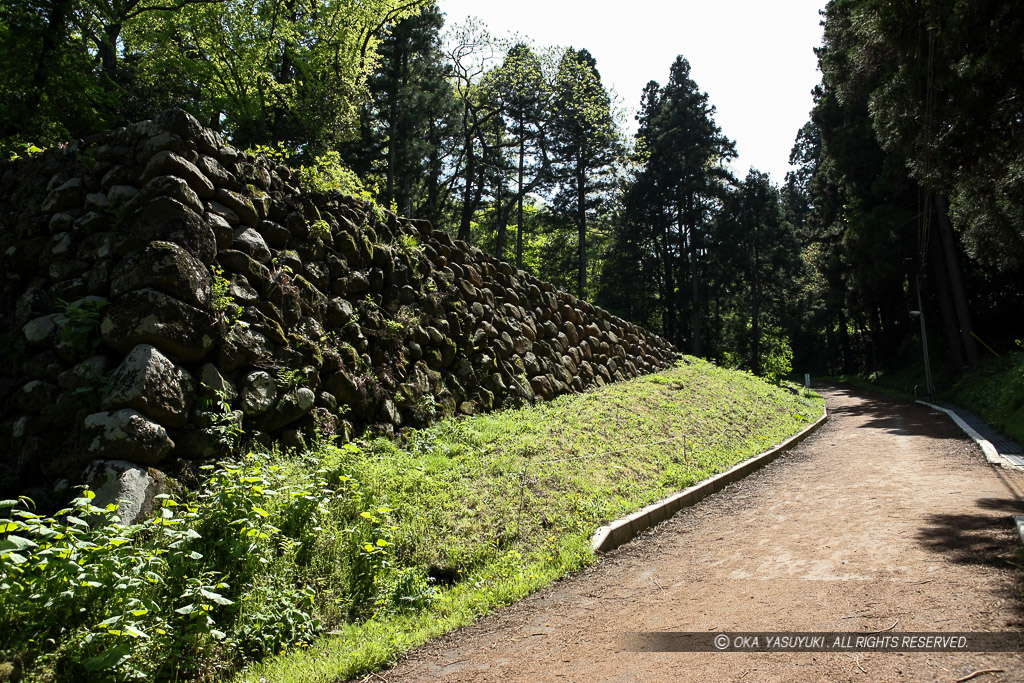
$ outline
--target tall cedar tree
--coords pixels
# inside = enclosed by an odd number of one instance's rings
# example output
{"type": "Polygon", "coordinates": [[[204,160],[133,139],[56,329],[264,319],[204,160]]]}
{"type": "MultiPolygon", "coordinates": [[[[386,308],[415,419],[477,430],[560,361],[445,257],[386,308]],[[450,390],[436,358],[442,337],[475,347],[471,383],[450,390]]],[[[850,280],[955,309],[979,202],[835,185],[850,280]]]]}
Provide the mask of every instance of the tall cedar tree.
{"type": "Polygon", "coordinates": [[[751,169],[744,181],[727,198],[710,237],[711,279],[716,295],[712,303],[727,317],[741,322],[740,329],[722,345],[736,355],[744,354],[744,365],[755,374],[762,375],[780,346],[790,346],[784,326],[791,311],[790,302],[795,294],[794,280],[799,268],[800,249],[791,224],[784,220],[780,193],[766,174],[751,169]]]}
{"type": "Polygon", "coordinates": [[[495,252],[499,258],[505,258],[507,242],[506,226],[512,211],[516,211],[516,232],[514,256],[517,268],[523,268],[524,204],[527,195],[541,191],[549,184],[550,159],[547,148],[547,140],[552,88],[548,81],[542,61],[529,45],[519,42],[510,49],[501,65],[488,74],[489,91],[505,122],[506,139],[501,143],[506,150],[507,161],[502,164],[502,172],[498,179],[502,188],[495,192],[496,197],[502,197],[506,173],[514,177],[511,189],[507,192],[506,201],[499,210],[495,252]]]}
{"type": "Polygon", "coordinates": [[[883,51],[869,45],[861,33],[870,21],[866,0],[834,0],[827,6],[824,42],[818,53],[823,79],[812,116],[821,137],[821,158],[809,187],[815,207],[808,220],[820,245],[819,260],[830,289],[845,300],[834,309],[837,337],[843,352],[845,370],[853,370],[852,346],[859,346],[869,369],[901,362],[896,356],[900,343],[912,330],[907,310],[917,307],[917,292],[922,289],[925,301],[937,303],[954,366],[977,363],[972,316],[960,263],[961,255],[940,194],[908,176],[914,165],[896,145],[885,151],[879,143],[878,97],[903,68],[883,51]],[[855,335],[856,345],[848,337],[855,335]]]}
{"type": "Polygon", "coordinates": [[[602,83],[595,60],[587,50],[568,48],[560,61],[556,77],[551,129],[551,148],[557,160],[554,169],[559,187],[554,203],[555,210],[569,219],[576,229],[577,263],[576,291],[583,298],[588,293],[588,225],[591,217],[600,209],[613,185],[615,165],[621,150],[609,95],[602,83]]]}
{"type": "MultiPolygon", "coordinates": [[[[980,263],[1010,272],[1024,268],[1024,30],[1024,14],[1016,3],[993,0],[923,0],[911,3],[859,0],[851,10],[857,18],[852,27],[858,46],[853,58],[856,74],[876,81],[871,97],[871,113],[879,139],[887,150],[900,152],[907,160],[913,175],[940,198],[949,196],[952,216],[969,254],[980,263]]],[[[934,209],[945,214],[945,204],[934,209]]]]}
{"type": "Polygon", "coordinates": [[[370,97],[362,117],[362,138],[356,148],[346,154],[356,170],[382,179],[381,200],[386,204],[394,203],[403,215],[437,221],[440,215],[444,191],[442,181],[444,161],[450,153],[447,145],[455,113],[455,102],[449,83],[450,71],[441,48],[440,33],[444,20],[436,4],[431,2],[419,14],[400,20],[383,35],[379,46],[380,64],[368,82],[370,97]]]}
{"type": "Polygon", "coordinates": [[[638,119],[637,143],[639,170],[626,198],[626,217],[616,241],[635,252],[656,255],[646,270],[656,270],[658,287],[658,314],[663,334],[682,346],[688,339],[691,353],[701,356],[704,310],[702,295],[706,249],[704,235],[719,208],[732,177],[724,165],[736,155],[734,143],[724,136],[714,121],[715,110],[690,76],[690,64],[680,55],[672,65],[668,84],[663,88],[653,81],[646,86],[638,119]],[[688,312],[689,326],[682,322],[688,312]]]}

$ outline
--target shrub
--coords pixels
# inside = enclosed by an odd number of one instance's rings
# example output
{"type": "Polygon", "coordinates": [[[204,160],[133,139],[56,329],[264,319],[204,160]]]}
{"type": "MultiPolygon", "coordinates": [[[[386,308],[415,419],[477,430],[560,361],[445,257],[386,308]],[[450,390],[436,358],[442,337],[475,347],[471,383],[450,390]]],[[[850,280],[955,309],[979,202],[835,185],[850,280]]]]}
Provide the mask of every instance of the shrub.
{"type": "Polygon", "coordinates": [[[372,505],[358,481],[338,468],[350,451],[326,446],[320,451],[336,465],[315,467],[262,454],[205,468],[206,480],[197,490],[178,500],[168,495],[160,496],[158,514],[138,525],[120,526],[115,504],[102,509],[92,504],[96,494],[86,489],[68,507],[48,517],[34,513],[27,498],[0,502],[0,631],[10,635],[0,641],[0,661],[22,662],[24,677],[72,680],[194,679],[214,667],[231,667],[311,641],[331,621],[360,618],[428,603],[431,595],[425,576],[394,565],[390,550],[390,509],[372,505]]]}

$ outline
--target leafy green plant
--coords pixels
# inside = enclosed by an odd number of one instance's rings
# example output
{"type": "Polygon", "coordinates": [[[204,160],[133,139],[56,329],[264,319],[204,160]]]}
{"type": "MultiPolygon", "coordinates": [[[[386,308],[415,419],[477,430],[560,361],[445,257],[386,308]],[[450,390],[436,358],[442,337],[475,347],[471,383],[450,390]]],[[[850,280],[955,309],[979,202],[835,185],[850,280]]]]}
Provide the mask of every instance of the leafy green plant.
{"type": "Polygon", "coordinates": [[[342,163],[340,154],[335,151],[330,151],[325,154],[315,158],[312,164],[301,166],[298,173],[301,184],[317,192],[326,193],[333,191],[338,191],[344,194],[365,199],[370,198],[369,192],[357,175],[342,163]]]}
{"type": "Polygon", "coordinates": [[[45,151],[44,148],[39,147],[32,143],[15,144],[9,153],[8,160],[13,161],[23,158],[30,158],[45,151]]]}
{"type": "Polygon", "coordinates": [[[255,454],[202,467],[197,490],[177,497],[160,496],[155,516],[128,528],[115,524],[116,508],[96,506],[88,491],[52,517],[34,514],[26,500],[0,502],[0,633],[0,661],[21,662],[27,680],[194,680],[214,673],[225,679],[244,667],[246,680],[320,680],[366,673],[428,637],[464,624],[593,561],[588,540],[595,527],[725,468],[791,434],[821,413],[821,397],[799,396],[743,373],[729,372],[694,359],[670,371],[521,410],[443,422],[405,435],[401,442],[383,440],[339,446],[323,441],[303,455],[255,454]],[[304,648],[326,630],[336,636],[314,648],[304,648]],[[665,442],[666,437],[682,433],[688,441],[665,442]]]}
{"type": "Polygon", "coordinates": [[[965,371],[955,384],[947,393],[948,398],[974,412],[994,428],[1019,442],[1024,443],[1024,351],[1013,351],[1000,358],[987,358],[978,370],[965,371]]]}
{"type": "Polygon", "coordinates": [[[228,403],[226,393],[212,388],[202,382],[202,390],[196,400],[196,406],[202,416],[206,432],[213,437],[215,443],[222,447],[226,448],[229,452],[236,447],[244,431],[228,403]]]}
{"type": "Polygon", "coordinates": [[[301,385],[305,378],[301,369],[290,369],[281,367],[276,370],[277,381],[287,390],[301,385]]]}
{"type": "MultiPolygon", "coordinates": [[[[384,534],[373,534],[374,520],[346,524],[344,529],[363,529],[330,555],[344,566],[363,567],[377,575],[338,595],[377,594],[350,613],[360,620],[337,629],[336,636],[309,650],[297,650],[246,670],[245,681],[307,681],[354,678],[384,665],[399,652],[519,598],[593,561],[589,540],[596,527],[726,469],[788,437],[821,415],[822,399],[815,395],[800,396],[743,372],[727,371],[697,359],[688,359],[671,370],[517,410],[443,421],[427,429],[410,431],[399,440],[379,439],[333,451],[349,481],[338,484],[353,512],[360,508],[376,519],[384,534]],[[358,559],[355,553],[378,537],[388,542],[383,551],[358,559]],[[359,499],[392,509],[384,515],[359,499]]],[[[347,580],[360,581],[358,571],[347,580]]]]}
{"type": "Polygon", "coordinates": [[[223,269],[218,266],[210,266],[213,279],[213,284],[211,289],[210,306],[213,311],[223,313],[228,319],[232,324],[239,319],[242,313],[242,309],[235,301],[230,292],[230,281],[225,278],[223,269]]]}
{"type": "Polygon", "coordinates": [[[257,145],[246,150],[246,153],[255,156],[263,156],[274,163],[287,165],[291,162],[294,156],[294,152],[278,141],[275,146],[265,145],[257,145]]]}
{"type": "Polygon", "coordinates": [[[100,343],[99,327],[103,309],[109,304],[106,300],[95,298],[87,298],[78,301],[69,303],[61,299],[57,300],[63,309],[58,319],[61,324],[61,340],[70,346],[77,356],[86,355],[95,351],[100,343]]]}
{"type": "MultiPolygon", "coordinates": [[[[364,453],[351,444],[338,448],[322,443],[317,461],[306,455],[298,462],[275,455],[253,455],[199,468],[206,476],[198,489],[180,498],[161,494],[155,515],[136,525],[120,526],[115,505],[97,507],[94,493],[85,489],[68,507],[49,517],[33,513],[27,499],[0,502],[0,631],[11,635],[0,642],[0,661],[22,661],[25,677],[67,680],[191,680],[214,667],[226,672],[253,660],[311,642],[329,624],[415,609],[434,599],[429,577],[406,566],[392,552],[396,510],[374,502],[374,493],[348,467],[364,453]]],[[[221,397],[216,411],[229,411],[221,397]]]]}
{"type": "Polygon", "coordinates": [[[769,329],[762,340],[763,351],[761,357],[761,368],[764,378],[775,384],[780,384],[792,371],[792,350],[789,340],[779,329],[769,329]]]}
{"type": "Polygon", "coordinates": [[[411,253],[419,248],[419,242],[413,235],[407,234],[402,234],[399,239],[399,244],[404,251],[411,253]]]}

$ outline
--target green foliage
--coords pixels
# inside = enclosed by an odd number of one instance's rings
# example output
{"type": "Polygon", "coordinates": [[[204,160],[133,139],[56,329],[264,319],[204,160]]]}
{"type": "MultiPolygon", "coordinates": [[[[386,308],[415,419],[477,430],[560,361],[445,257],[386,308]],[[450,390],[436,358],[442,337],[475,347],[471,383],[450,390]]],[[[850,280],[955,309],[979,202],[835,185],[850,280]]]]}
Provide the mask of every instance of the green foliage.
{"type": "MultiPolygon", "coordinates": [[[[965,372],[946,395],[950,400],[971,410],[993,427],[1019,443],[1024,444],[1024,351],[1013,351],[1002,359],[990,358],[977,371],[965,372]]],[[[1024,342],[1018,340],[1017,345],[1024,349],[1024,342]]]]}
{"type": "Polygon", "coordinates": [[[306,187],[316,192],[327,193],[333,191],[337,191],[350,196],[368,198],[368,191],[356,174],[342,163],[340,155],[335,151],[330,151],[323,155],[316,157],[312,164],[302,166],[299,171],[300,182],[306,187]]]}
{"type": "Polygon", "coordinates": [[[414,253],[419,247],[419,241],[413,235],[407,234],[402,234],[399,240],[399,244],[402,249],[408,253],[414,253]]]}
{"type": "Polygon", "coordinates": [[[305,376],[301,369],[295,369],[279,368],[276,372],[278,382],[285,387],[285,390],[299,386],[303,383],[305,376]]]}
{"type": "Polygon", "coordinates": [[[0,7],[0,99],[11,105],[0,113],[0,146],[7,155],[12,144],[29,140],[49,144],[152,116],[172,106],[185,107],[200,120],[217,122],[239,147],[279,143],[316,155],[353,135],[359,106],[366,93],[366,78],[375,65],[380,37],[394,21],[418,13],[421,3],[398,0],[335,0],[325,3],[297,0],[284,12],[271,0],[199,1],[112,3],[88,0],[72,3],[39,3],[28,0],[13,0],[0,7]]]}
{"type": "MultiPolygon", "coordinates": [[[[270,655],[288,654],[245,675],[270,680],[307,680],[306,661],[334,676],[351,676],[389,660],[396,652],[520,597],[592,561],[587,542],[595,527],[768,447],[819,414],[821,401],[772,388],[745,374],[722,371],[693,358],[673,371],[527,409],[443,423],[408,435],[403,444],[381,440],[360,446],[319,444],[313,453],[292,456],[254,455],[202,468],[205,478],[196,491],[179,498],[161,495],[155,516],[127,528],[116,523],[116,507],[98,508],[87,490],[66,509],[48,517],[32,513],[23,500],[0,505],[0,630],[8,635],[0,645],[0,661],[22,661],[27,680],[192,680],[216,669],[223,676],[270,655]],[[340,636],[312,649],[304,648],[327,629],[340,636]]],[[[228,404],[215,398],[205,411],[226,415],[228,404]]]]}
{"type": "Polygon", "coordinates": [[[1019,206],[1024,184],[1024,133],[1020,113],[1024,87],[1014,75],[1024,70],[1024,54],[1020,49],[1020,36],[1024,29],[1024,17],[1011,6],[1000,2],[955,2],[944,0],[899,4],[875,0],[846,0],[832,4],[825,16],[835,47],[844,50],[841,76],[835,79],[842,95],[851,90],[869,89],[871,123],[878,140],[888,152],[900,155],[916,180],[949,196],[963,243],[972,257],[984,265],[1012,272],[1023,267],[1024,215],[1019,206]]]}
{"type": "Polygon", "coordinates": [[[202,391],[196,399],[196,407],[202,415],[205,426],[204,430],[213,437],[215,443],[230,450],[236,447],[243,432],[239,420],[232,414],[232,410],[227,401],[227,395],[222,391],[215,390],[202,383],[202,391]]]}
{"type": "Polygon", "coordinates": [[[761,348],[760,369],[763,377],[774,384],[781,384],[793,370],[792,363],[793,354],[789,339],[782,334],[779,329],[767,329],[762,340],[761,348]]]}
{"type": "Polygon", "coordinates": [[[346,156],[363,179],[378,186],[376,193],[380,203],[404,215],[415,216],[435,222],[439,219],[439,197],[445,184],[449,137],[454,132],[455,100],[449,79],[451,72],[441,47],[441,31],[445,18],[435,2],[422,2],[419,13],[393,23],[381,38],[378,65],[367,81],[369,95],[362,112],[361,139],[349,146],[346,156]]]}
{"type": "Polygon", "coordinates": [[[218,311],[225,311],[234,306],[234,300],[230,293],[230,282],[225,278],[223,269],[218,266],[211,266],[211,270],[213,278],[213,284],[211,292],[210,305],[213,310],[218,311]]]}
{"type": "Polygon", "coordinates": [[[44,151],[43,149],[31,143],[23,143],[21,144],[12,144],[9,153],[8,160],[13,161],[24,158],[29,158],[38,154],[44,151]]]}
{"type": "Polygon", "coordinates": [[[373,605],[356,609],[356,615],[374,615],[337,630],[337,637],[308,650],[297,650],[246,671],[244,681],[310,681],[356,677],[390,662],[399,652],[519,598],[594,561],[588,542],[596,527],[705,478],[779,442],[822,414],[822,398],[771,386],[748,374],[724,370],[690,357],[672,370],[527,408],[469,418],[445,420],[429,428],[408,433],[400,442],[378,439],[359,449],[347,446],[343,454],[348,472],[360,473],[359,492],[380,507],[365,505],[361,533],[348,542],[365,553],[354,566],[374,567],[387,563],[375,584],[378,597],[373,605]],[[377,552],[375,539],[384,539],[386,555],[377,552]]]}
{"type": "Polygon", "coordinates": [[[709,273],[708,259],[714,258],[716,245],[708,235],[733,179],[725,164],[736,156],[734,143],[723,135],[714,118],[714,107],[692,78],[690,63],[680,55],[671,66],[667,85],[661,86],[653,80],[646,86],[637,118],[639,125],[636,137],[636,172],[625,193],[625,215],[615,227],[614,241],[606,268],[602,296],[613,310],[622,312],[627,318],[655,329],[679,346],[689,341],[689,352],[704,355],[702,327],[706,324],[708,290],[716,290],[715,273],[709,273]]]}
{"type": "Polygon", "coordinates": [[[311,641],[328,624],[348,614],[353,619],[429,605],[433,592],[423,574],[394,564],[389,543],[392,510],[372,503],[357,479],[343,474],[343,461],[359,451],[350,445],[344,451],[325,447],[322,462],[295,463],[257,455],[202,468],[209,474],[199,489],[180,500],[162,494],[156,515],[137,525],[120,526],[115,504],[102,509],[93,505],[94,494],[87,489],[65,509],[48,518],[31,512],[24,501],[4,501],[0,513],[0,627],[8,636],[0,646],[0,660],[23,662],[26,678],[54,675],[59,679],[194,679],[213,666],[230,668],[311,641]]]}
{"type": "Polygon", "coordinates": [[[93,298],[87,298],[71,303],[61,300],[57,302],[64,308],[58,319],[61,325],[61,340],[71,348],[76,356],[88,355],[96,350],[101,342],[99,330],[103,310],[109,303],[105,300],[93,298]]]}

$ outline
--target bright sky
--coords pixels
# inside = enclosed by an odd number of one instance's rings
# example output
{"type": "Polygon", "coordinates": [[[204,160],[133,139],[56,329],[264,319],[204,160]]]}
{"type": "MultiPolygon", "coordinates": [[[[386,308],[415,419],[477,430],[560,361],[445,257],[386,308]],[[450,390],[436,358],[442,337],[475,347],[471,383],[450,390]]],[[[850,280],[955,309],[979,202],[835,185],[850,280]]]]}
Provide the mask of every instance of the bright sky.
{"type": "Polygon", "coordinates": [[[813,48],[821,44],[820,11],[827,0],[678,0],[672,1],[632,0],[438,0],[448,26],[464,22],[469,15],[479,18],[497,37],[513,33],[528,37],[541,46],[557,45],[588,49],[594,56],[604,84],[617,92],[628,115],[630,132],[636,131],[633,117],[638,109],[643,88],[650,79],[664,85],[672,62],[680,54],[690,61],[693,79],[717,109],[715,120],[726,135],[736,141],[739,156],[733,171],[742,178],[751,166],[770,174],[775,182],[781,184],[789,168],[788,157],[798,131],[807,120],[813,103],[810,92],[820,79],[813,48]]]}

